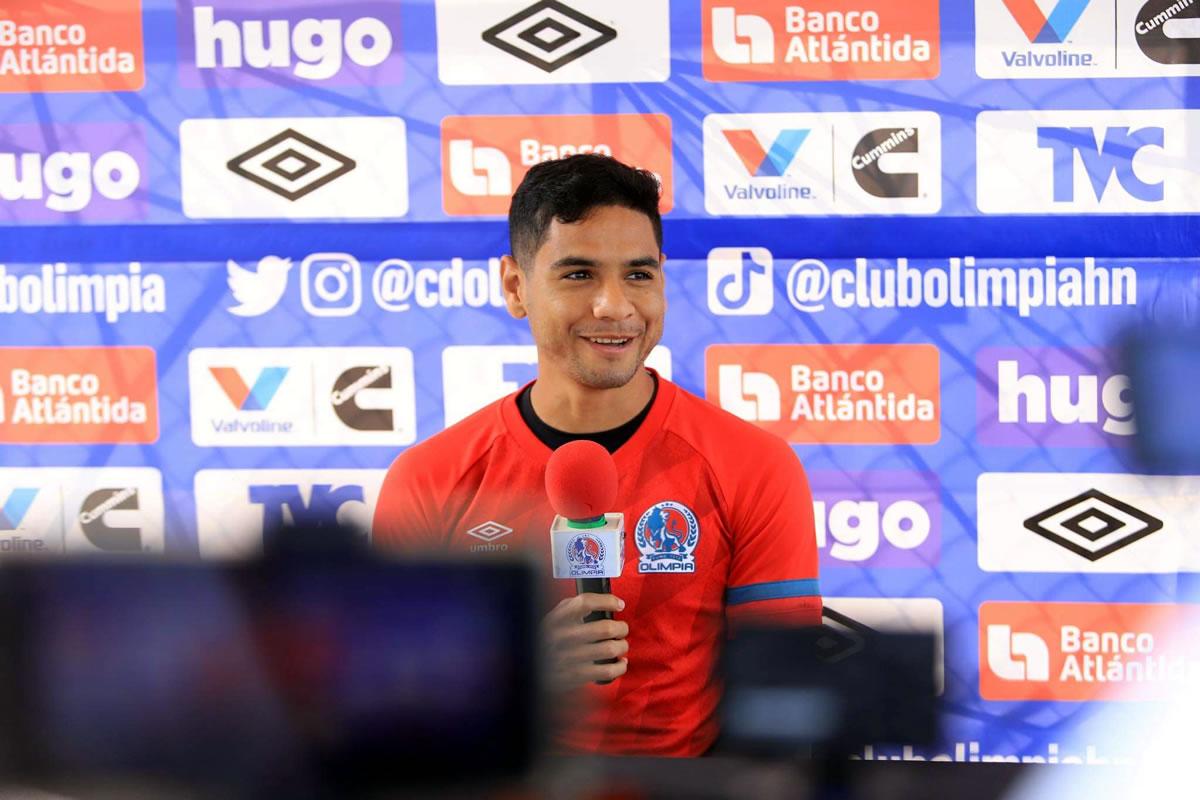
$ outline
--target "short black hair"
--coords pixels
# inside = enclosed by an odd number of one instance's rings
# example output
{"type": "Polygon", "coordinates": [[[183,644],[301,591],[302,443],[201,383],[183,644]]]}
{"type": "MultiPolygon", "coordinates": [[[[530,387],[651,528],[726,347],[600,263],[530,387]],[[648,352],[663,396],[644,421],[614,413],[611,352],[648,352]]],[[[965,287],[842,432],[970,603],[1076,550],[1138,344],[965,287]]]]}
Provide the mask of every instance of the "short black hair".
{"type": "Polygon", "coordinates": [[[538,163],[529,170],[513,195],[508,216],[511,252],[524,269],[532,265],[532,257],[544,241],[552,220],[567,224],[578,222],[597,207],[608,206],[624,207],[645,214],[650,220],[660,252],[662,245],[662,224],[659,209],[660,185],[653,173],[631,167],[609,156],[594,154],[577,154],[565,158],[538,163]]]}

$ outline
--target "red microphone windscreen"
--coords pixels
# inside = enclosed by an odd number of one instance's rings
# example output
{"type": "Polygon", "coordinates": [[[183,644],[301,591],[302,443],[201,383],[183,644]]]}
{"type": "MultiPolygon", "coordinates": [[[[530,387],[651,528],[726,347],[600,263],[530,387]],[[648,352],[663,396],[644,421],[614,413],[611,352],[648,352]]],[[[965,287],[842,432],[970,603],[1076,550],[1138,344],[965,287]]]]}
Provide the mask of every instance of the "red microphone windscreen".
{"type": "Polygon", "coordinates": [[[563,445],[553,452],[547,464],[545,475],[545,484],[550,503],[556,513],[568,519],[580,520],[591,519],[612,511],[617,494],[618,472],[613,458],[603,446],[589,440],[576,440],[563,445]]]}

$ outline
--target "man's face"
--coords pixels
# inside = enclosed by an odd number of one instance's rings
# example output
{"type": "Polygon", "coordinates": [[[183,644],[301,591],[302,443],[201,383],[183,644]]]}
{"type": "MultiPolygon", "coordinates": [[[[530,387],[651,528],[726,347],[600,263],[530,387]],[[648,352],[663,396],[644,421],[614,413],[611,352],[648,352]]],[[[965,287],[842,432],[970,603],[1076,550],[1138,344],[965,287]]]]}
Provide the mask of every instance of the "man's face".
{"type": "Polygon", "coordinates": [[[636,375],[646,357],[661,338],[665,304],[661,254],[648,216],[620,206],[595,207],[584,219],[568,225],[552,220],[545,240],[529,264],[518,266],[506,258],[504,282],[510,311],[517,317],[528,316],[539,355],[540,378],[556,373],[589,388],[606,389],[624,386],[636,375]]]}

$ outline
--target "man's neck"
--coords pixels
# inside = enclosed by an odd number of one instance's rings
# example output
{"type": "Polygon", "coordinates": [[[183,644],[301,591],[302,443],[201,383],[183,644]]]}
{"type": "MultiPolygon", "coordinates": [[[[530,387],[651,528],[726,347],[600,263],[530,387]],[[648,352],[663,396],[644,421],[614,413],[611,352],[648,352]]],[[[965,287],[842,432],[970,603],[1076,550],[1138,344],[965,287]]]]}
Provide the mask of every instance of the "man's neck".
{"type": "Polygon", "coordinates": [[[654,393],[654,380],[646,369],[640,369],[625,386],[609,389],[594,389],[582,386],[569,378],[551,375],[541,375],[531,388],[530,399],[537,415],[544,423],[557,430],[568,433],[587,433],[610,430],[630,421],[644,409],[654,393]]]}

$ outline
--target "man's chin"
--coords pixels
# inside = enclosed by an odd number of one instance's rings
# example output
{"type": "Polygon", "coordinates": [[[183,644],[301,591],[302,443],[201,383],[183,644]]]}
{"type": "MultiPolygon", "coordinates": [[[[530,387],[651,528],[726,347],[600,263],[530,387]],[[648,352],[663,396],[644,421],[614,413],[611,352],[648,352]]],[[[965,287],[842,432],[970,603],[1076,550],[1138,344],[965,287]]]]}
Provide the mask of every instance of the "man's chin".
{"type": "Polygon", "coordinates": [[[613,389],[620,388],[628,384],[638,373],[641,369],[642,365],[640,361],[634,363],[630,366],[620,365],[611,365],[601,368],[590,368],[583,365],[577,365],[574,376],[579,383],[593,389],[613,389]]]}

